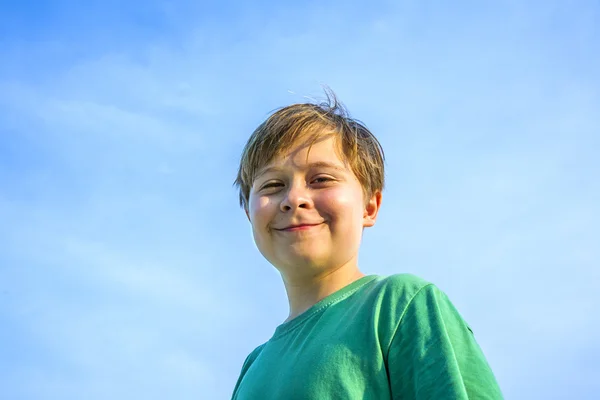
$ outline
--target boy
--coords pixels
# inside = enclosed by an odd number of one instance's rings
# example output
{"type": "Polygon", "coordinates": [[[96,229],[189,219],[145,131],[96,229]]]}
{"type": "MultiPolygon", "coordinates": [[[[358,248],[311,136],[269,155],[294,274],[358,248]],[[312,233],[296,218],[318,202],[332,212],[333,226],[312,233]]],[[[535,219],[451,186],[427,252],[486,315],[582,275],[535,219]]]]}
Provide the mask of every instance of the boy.
{"type": "Polygon", "coordinates": [[[363,124],[350,118],[333,93],[328,93],[327,102],[320,104],[297,104],[283,108],[273,114],[255,130],[244,149],[236,182],[240,192],[240,202],[251,224],[256,245],[262,254],[281,274],[289,301],[289,316],[276,330],[271,339],[257,348],[247,357],[233,393],[233,400],[310,399],[502,399],[500,389],[470,329],[445,295],[433,285],[412,275],[400,274],[388,277],[366,276],[358,269],[357,260],[363,229],[374,225],[380,208],[384,183],[384,154],[379,142],[363,124]]]}

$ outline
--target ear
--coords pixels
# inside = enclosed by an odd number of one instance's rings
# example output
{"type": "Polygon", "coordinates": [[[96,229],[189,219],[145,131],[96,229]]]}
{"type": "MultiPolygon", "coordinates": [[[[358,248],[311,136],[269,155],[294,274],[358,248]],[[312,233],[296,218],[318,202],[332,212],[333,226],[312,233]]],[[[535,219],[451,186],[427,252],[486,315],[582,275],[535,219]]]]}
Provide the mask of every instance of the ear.
{"type": "Polygon", "coordinates": [[[382,195],[381,191],[377,190],[371,197],[365,205],[364,213],[363,218],[363,227],[369,227],[374,226],[380,207],[381,207],[382,195]]]}

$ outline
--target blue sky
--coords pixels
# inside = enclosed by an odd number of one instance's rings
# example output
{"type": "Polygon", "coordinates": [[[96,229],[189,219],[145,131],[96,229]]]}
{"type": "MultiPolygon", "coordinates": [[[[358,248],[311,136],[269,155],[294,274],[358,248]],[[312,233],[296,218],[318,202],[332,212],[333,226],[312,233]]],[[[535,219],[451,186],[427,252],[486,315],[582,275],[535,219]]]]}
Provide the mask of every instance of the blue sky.
{"type": "Polygon", "coordinates": [[[378,225],[366,232],[360,256],[361,269],[368,274],[414,273],[437,284],[453,301],[472,327],[506,395],[510,399],[593,399],[600,391],[600,269],[600,178],[600,8],[595,1],[471,1],[333,2],[191,2],[46,1],[0,2],[0,389],[1,399],[228,399],[246,354],[268,338],[287,315],[285,292],[277,272],[258,254],[232,184],[241,150],[251,131],[275,108],[321,95],[321,83],[331,86],[353,114],[379,136],[387,155],[387,186],[378,225]]]}

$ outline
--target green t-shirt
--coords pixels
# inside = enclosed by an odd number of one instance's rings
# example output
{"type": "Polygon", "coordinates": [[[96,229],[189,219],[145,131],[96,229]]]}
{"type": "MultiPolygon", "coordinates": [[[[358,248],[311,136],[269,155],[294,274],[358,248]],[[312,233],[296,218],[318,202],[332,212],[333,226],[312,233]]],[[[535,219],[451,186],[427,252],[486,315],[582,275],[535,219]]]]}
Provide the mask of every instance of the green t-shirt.
{"type": "Polygon", "coordinates": [[[270,340],[257,348],[247,357],[233,393],[233,400],[284,400],[338,399],[342,400],[403,399],[503,399],[502,394],[491,370],[469,327],[444,293],[428,282],[409,274],[400,274],[387,277],[365,276],[325,298],[294,319],[279,326],[270,340]]]}

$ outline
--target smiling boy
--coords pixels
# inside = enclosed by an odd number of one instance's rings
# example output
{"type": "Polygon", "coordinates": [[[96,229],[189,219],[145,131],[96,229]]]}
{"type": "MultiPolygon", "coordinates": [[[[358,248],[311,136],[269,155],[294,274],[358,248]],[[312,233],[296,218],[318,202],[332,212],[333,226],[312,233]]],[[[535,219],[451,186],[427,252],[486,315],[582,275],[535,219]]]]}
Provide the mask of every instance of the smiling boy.
{"type": "Polygon", "coordinates": [[[445,295],[432,284],[412,275],[366,276],[358,268],[358,256],[363,230],[374,225],[380,208],[384,183],[384,154],[379,142],[365,126],[351,118],[330,92],[326,104],[297,104],[283,108],[273,114],[255,130],[244,149],[236,182],[240,191],[240,202],[251,224],[255,242],[260,252],[281,274],[289,302],[289,316],[275,331],[270,340],[256,348],[246,359],[232,396],[234,400],[262,399],[501,399],[502,395],[491,370],[469,327],[445,295]]]}

